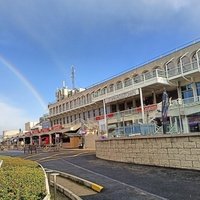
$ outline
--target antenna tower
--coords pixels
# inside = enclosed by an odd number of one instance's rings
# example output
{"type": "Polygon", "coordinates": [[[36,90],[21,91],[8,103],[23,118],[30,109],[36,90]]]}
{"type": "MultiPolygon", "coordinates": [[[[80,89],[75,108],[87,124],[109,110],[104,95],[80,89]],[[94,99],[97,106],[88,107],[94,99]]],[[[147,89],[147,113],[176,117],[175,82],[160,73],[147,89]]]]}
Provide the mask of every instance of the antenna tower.
{"type": "Polygon", "coordinates": [[[71,75],[72,85],[72,89],[75,89],[75,69],[73,65],[71,67],[71,75]]]}

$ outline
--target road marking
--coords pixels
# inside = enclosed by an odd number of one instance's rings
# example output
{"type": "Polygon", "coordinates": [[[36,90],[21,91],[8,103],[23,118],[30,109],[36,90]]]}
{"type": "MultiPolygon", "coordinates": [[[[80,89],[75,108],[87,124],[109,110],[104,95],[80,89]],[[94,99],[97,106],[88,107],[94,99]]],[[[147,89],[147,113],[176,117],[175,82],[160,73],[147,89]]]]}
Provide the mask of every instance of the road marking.
{"type": "Polygon", "coordinates": [[[28,157],[28,159],[36,156],[41,154],[43,153],[38,153],[36,154],[32,154],[25,157],[21,157],[24,159],[27,159],[28,157]]]}
{"type": "Polygon", "coordinates": [[[98,176],[100,176],[104,178],[108,179],[114,182],[116,182],[125,186],[131,188],[135,190],[141,194],[145,194],[153,196],[157,198],[160,198],[162,200],[168,200],[168,199],[152,193],[146,191],[139,188],[135,186],[130,185],[125,183],[109,177],[99,173],[93,171],[77,165],[63,159],[59,159],[62,160],[67,163],[73,166],[86,171],[90,173],[94,174],[98,176]]]}
{"type": "MultiPolygon", "coordinates": [[[[63,153],[58,153],[60,154],[55,154],[51,156],[41,158],[37,160],[34,160],[38,162],[39,161],[44,161],[45,162],[53,160],[61,160],[62,158],[63,157],[60,158],[61,157],[56,158],[52,158],[60,155],[62,156],[62,154],[65,154],[63,153]]],[[[64,156],[66,158],[70,158],[79,156],[83,154],[87,154],[90,152],[81,152],[83,153],[79,153],[74,155],[66,156],[64,156]]]]}

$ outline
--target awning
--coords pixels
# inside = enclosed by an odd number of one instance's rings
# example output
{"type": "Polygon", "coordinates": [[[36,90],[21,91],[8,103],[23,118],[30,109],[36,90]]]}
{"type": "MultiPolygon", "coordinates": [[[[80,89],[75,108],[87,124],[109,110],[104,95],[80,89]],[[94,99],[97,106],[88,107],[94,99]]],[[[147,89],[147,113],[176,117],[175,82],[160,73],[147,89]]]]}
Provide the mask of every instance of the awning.
{"type": "Polygon", "coordinates": [[[68,130],[62,133],[65,133],[63,134],[70,133],[77,133],[80,128],[80,126],[78,129],[72,130],[68,130]]]}

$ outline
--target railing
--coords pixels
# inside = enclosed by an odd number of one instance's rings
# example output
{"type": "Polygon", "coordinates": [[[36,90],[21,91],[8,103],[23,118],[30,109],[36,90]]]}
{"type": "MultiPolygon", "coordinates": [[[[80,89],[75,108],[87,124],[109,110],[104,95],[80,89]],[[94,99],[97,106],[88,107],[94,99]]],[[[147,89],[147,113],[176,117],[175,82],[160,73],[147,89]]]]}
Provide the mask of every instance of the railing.
{"type": "Polygon", "coordinates": [[[148,135],[155,134],[156,130],[156,125],[154,124],[133,124],[133,125],[121,127],[115,128],[115,130],[111,133],[109,133],[109,137],[125,137],[137,135],[148,135]]]}
{"type": "Polygon", "coordinates": [[[182,74],[190,72],[195,71],[198,69],[198,65],[197,61],[193,61],[195,62],[188,63],[183,65],[182,67],[180,66],[172,68],[167,71],[167,77],[170,78],[174,77],[175,76],[182,75],[182,74]]]}
{"type": "Polygon", "coordinates": [[[200,103],[200,96],[195,96],[197,97],[193,97],[184,99],[179,98],[175,100],[172,100],[171,105],[170,103],[170,108],[181,106],[183,107],[186,106],[191,106],[191,104],[198,103],[200,103]]]}

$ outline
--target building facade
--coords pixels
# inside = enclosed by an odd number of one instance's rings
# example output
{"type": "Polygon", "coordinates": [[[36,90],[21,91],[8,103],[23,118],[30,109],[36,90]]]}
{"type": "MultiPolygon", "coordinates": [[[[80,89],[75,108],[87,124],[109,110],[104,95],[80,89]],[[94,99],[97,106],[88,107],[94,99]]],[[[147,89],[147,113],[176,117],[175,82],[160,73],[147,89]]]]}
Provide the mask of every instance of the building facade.
{"type": "Polygon", "coordinates": [[[86,89],[76,90],[70,90],[64,87],[56,91],[56,102],[48,104],[50,122],[51,126],[60,125],[69,129],[75,124],[84,124],[88,130],[105,133],[109,136],[118,136],[126,133],[129,135],[138,133],[143,134],[149,131],[153,133],[162,132],[162,94],[165,89],[169,98],[169,106],[167,114],[167,132],[200,132],[200,42],[196,42],[168,54],[122,74],[86,89]]]}

